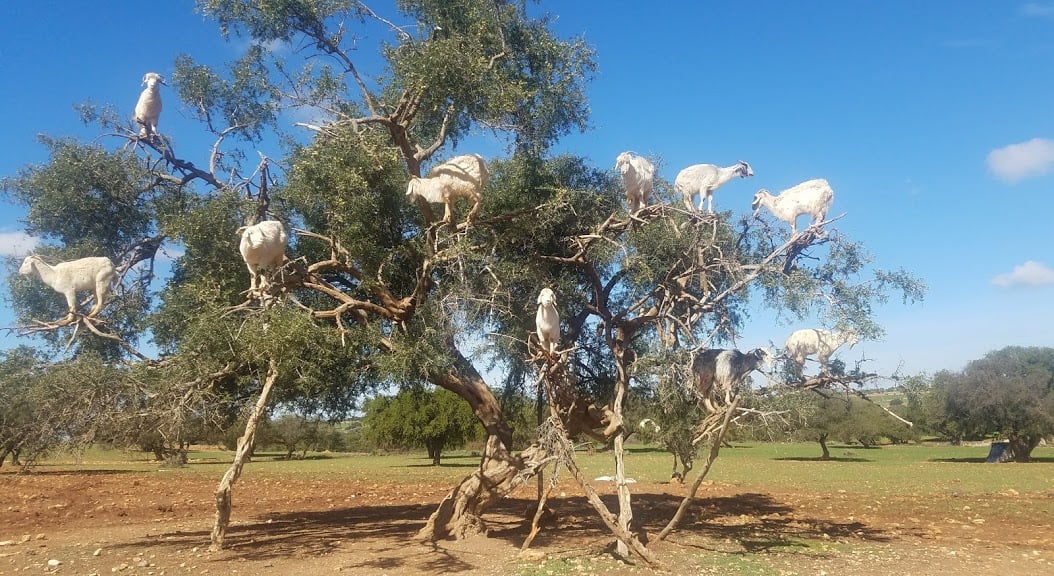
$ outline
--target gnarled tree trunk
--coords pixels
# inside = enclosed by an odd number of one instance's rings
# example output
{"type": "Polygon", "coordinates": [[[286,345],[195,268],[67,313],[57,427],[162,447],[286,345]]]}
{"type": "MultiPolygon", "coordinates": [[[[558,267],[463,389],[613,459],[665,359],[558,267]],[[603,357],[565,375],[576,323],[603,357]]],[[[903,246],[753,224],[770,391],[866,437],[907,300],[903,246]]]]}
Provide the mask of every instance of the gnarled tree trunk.
{"type": "Polygon", "coordinates": [[[532,446],[518,455],[513,456],[496,436],[489,436],[479,469],[461,481],[443,500],[417,535],[420,540],[434,541],[445,539],[460,539],[486,533],[486,528],[481,516],[488,507],[505,495],[531,478],[546,461],[544,451],[536,446],[532,446]]]}
{"type": "Polygon", "coordinates": [[[444,499],[417,535],[419,539],[433,541],[450,538],[459,539],[487,532],[480,515],[493,503],[534,475],[546,456],[540,449],[533,447],[516,456],[511,453],[512,431],[505,420],[498,402],[471,362],[455,349],[455,371],[431,375],[430,379],[433,383],[457,394],[467,401],[489,435],[479,469],[461,481],[444,499]]]}
{"type": "Polygon", "coordinates": [[[1014,462],[1025,463],[1031,462],[1031,452],[1039,443],[1041,438],[1038,436],[1012,436],[1008,438],[1009,446],[1014,462]]]}

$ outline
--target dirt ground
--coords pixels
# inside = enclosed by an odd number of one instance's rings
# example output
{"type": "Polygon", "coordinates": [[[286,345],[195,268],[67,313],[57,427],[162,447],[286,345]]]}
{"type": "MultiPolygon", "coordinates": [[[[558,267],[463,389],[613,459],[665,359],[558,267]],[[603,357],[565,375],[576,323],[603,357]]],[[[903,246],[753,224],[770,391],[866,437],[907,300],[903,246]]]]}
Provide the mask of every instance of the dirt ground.
{"type": "MultiPolygon", "coordinates": [[[[518,552],[529,527],[523,517],[533,512],[533,487],[502,501],[486,518],[490,536],[427,545],[412,538],[450,486],[365,483],[336,480],[295,481],[252,477],[251,470],[235,487],[233,521],[226,551],[208,553],[216,479],[159,472],[66,472],[41,469],[24,475],[5,469],[0,472],[0,574],[159,575],[192,574],[304,575],[339,573],[375,575],[459,573],[477,575],[623,574],[934,575],[938,574],[1019,576],[1054,575],[1054,535],[1050,501],[1054,494],[1019,494],[1012,491],[983,497],[950,495],[921,498],[878,498],[855,494],[747,493],[719,484],[705,485],[685,527],[663,542],[650,545],[664,564],[659,568],[618,561],[610,553],[612,538],[571,483],[551,500],[552,516],[526,554],[518,552]]],[[[633,484],[636,525],[654,533],[672,513],[686,489],[678,484],[633,484]]],[[[611,486],[600,486],[612,507],[611,486]]]]}

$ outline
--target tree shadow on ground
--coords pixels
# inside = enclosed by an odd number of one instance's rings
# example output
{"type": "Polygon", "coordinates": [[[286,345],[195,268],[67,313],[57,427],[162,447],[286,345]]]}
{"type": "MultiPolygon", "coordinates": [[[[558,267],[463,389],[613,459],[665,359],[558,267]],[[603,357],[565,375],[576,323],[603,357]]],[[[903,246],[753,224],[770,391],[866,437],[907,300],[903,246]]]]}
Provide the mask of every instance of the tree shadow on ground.
{"type": "MultiPolygon", "coordinates": [[[[434,504],[393,505],[385,505],[336,508],[329,510],[263,514],[242,522],[233,522],[227,531],[224,551],[212,558],[217,562],[240,561],[263,561],[324,555],[338,550],[346,543],[369,543],[370,553],[357,567],[397,571],[404,563],[419,566],[426,562],[434,565],[436,572],[458,572],[472,567],[452,556],[441,554],[435,556],[435,547],[417,544],[412,538],[435,508],[434,504]]],[[[163,547],[178,550],[204,546],[211,539],[209,530],[177,531],[154,534],[117,546],[138,551],[145,547],[163,547]]]]}
{"type": "MultiPolygon", "coordinates": [[[[458,572],[481,568],[472,564],[473,557],[485,564],[494,560],[483,555],[464,553],[476,546],[472,541],[423,543],[413,539],[435,508],[435,503],[361,506],[318,511],[261,514],[245,522],[235,522],[227,532],[226,549],[210,559],[217,562],[240,560],[255,562],[326,555],[352,545],[363,550],[341,569],[369,569],[397,572],[402,568],[424,569],[434,573],[458,572]]],[[[891,540],[885,533],[858,522],[841,522],[799,514],[794,507],[765,494],[747,493],[733,496],[701,498],[692,506],[678,529],[662,544],[738,553],[784,553],[808,546],[802,540],[855,539],[883,542],[891,540]]],[[[532,546],[536,549],[552,548],[560,553],[602,549],[613,537],[583,496],[548,499],[548,513],[532,546]]],[[[503,498],[483,517],[489,532],[488,537],[518,549],[528,534],[537,503],[532,498],[503,498]]],[[[659,533],[681,503],[681,496],[642,492],[633,495],[634,525],[645,535],[659,533]]],[[[210,539],[208,530],[155,533],[114,547],[138,551],[150,547],[166,547],[175,552],[201,546],[210,539]]],[[[616,510],[617,497],[612,494],[601,496],[610,510],[616,510]]]]}
{"type": "MultiPolygon", "coordinates": [[[[690,509],[679,527],[666,541],[678,545],[702,547],[701,542],[737,542],[741,552],[762,553],[770,551],[785,552],[789,549],[805,547],[801,540],[856,539],[884,542],[892,539],[882,531],[870,528],[862,522],[841,522],[798,515],[794,507],[780,502],[766,494],[748,493],[727,497],[700,498],[690,509]]],[[[552,511],[532,545],[541,549],[547,546],[566,547],[569,541],[593,541],[612,537],[583,496],[549,500],[549,507],[552,511]]],[[[633,494],[634,523],[645,535],[658,533],[672,517],[681,501],[681,497],[667,494],[633,494]]],[[[525,508],[518,515],[528,519],[497,526],[488,519],[491,537],[505,538],[518,548],[525,538],[536,503],[529,499],[507,500],[500,505],[507,512],[514,512],[516,507],[525,508]]],[[[616,496],[611,495],[602,497],[609,509],[615,510],[616,496]]]]}

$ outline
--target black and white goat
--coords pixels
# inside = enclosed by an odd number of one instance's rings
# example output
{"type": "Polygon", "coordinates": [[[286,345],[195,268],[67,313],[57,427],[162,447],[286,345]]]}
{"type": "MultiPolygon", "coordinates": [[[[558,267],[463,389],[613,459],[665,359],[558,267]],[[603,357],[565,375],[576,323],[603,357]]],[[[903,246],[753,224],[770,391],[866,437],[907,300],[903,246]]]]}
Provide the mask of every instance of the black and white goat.
{"type": "Polygon", "coordinates": [[[732,392],[744,382],[751,372],[758,369],[768,358],[768,352],[764,349],[758,348],[745,352],[733,349],[709,349],[698,352],[693,361],[692,367],[694,390],[709,412],[715,412],[718,390],[722,393],[724,405],[728,405],[731,401],[732,392]]]}

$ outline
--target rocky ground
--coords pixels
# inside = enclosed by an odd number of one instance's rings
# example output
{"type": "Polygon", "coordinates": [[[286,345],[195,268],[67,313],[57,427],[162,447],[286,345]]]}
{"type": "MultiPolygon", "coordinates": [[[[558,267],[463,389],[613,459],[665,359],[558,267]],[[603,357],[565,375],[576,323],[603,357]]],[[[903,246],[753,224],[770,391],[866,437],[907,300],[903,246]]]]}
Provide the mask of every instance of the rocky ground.
{"type": "MultiPolygon", "coordinates": [[[[287,480],[246,476],[236,486],[232,528],[226,551],[208,553],[216,479],[159,472],[89,471],[46,471],[18,474],[6,469],[0,472],[0,574],[322,574],[327,573],[428,575],[451,572],[462,574],[671,574],[932,575],[937,574],[1019,576],[1054,574],[1054,494],[1019,494],[1012,491],[984,496],[877,497],[850,493],[816,494],[785,492],[747,493],[719,484],[705,485],[685,527],[665,541],[649,544],[663,563],[659,568],[614,559],[610,551],[611,536],[572,484],[550,501],[552,514],[528,552],[519,553],[533,509],[530,489],[513,495],[486,516],[490,536],[455,542],[421,543],[413,537],[450,486],[438,484],[369,483],[341,480],[287,480]]],[[[687,489],[677,484],[643,483],[633,485],[636,525],[654,535],[687,489]]],[[[610,485],[601,488],[611,498],[610,485]]]]}

